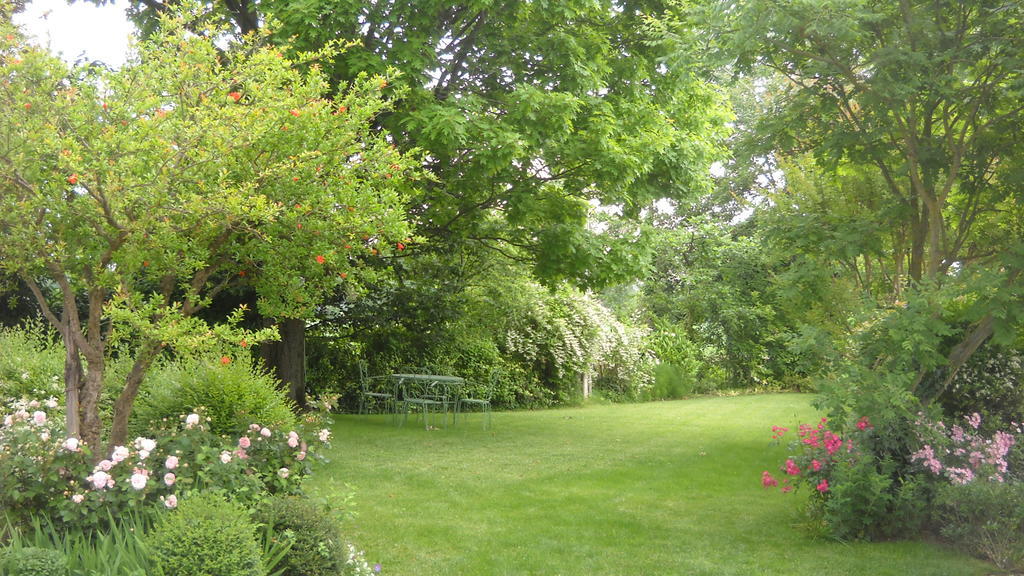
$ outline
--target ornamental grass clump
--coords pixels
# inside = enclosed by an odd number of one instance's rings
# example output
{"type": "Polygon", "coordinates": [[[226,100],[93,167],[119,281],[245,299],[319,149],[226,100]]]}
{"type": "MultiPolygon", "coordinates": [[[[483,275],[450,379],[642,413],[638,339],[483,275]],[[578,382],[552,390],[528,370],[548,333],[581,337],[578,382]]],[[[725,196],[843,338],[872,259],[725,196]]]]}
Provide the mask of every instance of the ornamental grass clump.
{"type": "Polygon", "coordinates": [[[163,517],[148,538],[153,561],[159,573],[165,576],[262,576],[261,552],[257,537],[257,526],[249,517],[245,509],[216,493],[194,493],[180,503],[177,510],[163,517]]]}

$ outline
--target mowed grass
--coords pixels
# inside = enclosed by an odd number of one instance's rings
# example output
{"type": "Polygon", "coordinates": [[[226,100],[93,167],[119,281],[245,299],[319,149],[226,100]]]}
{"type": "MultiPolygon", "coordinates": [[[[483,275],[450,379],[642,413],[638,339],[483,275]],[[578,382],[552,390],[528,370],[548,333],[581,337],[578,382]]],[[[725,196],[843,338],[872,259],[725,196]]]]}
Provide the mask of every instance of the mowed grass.
{"type": "Polygon", "coordinates": [[[779,394],[494,414],[493,428],[484,432],[478,416],[453,428],[429,431],[411,421],[406,427],[396,428],[383,416],[336,416],[331,462],[313,476],[313,489],[325,495],[341,495],[354,488],[358,516],[346,525],[346,536],[366,551],[368,561],[382,563],[384,574],[403,576],[457,575],[894,575],[982,575],[993,568],[930,541],[843,544],[814,537],[799,526],[807,493],[785,494],[760,487],[761,471],[778,469],[786,448],[770,445],[771,424],[790,426],[818,419],[807,395],[779,394]]]}

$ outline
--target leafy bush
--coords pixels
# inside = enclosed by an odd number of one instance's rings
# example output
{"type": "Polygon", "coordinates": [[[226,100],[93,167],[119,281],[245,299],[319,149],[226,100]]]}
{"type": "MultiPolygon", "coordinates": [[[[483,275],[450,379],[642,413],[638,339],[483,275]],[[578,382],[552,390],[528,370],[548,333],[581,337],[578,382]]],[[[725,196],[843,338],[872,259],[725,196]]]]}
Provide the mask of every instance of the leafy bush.
{"type": "Polygon", "coordinates": [[[942,535],[971,554],[986,558],[1005,570],[1024,569],[1024,484],[1019,482],[1007,483],[980,481],[959,485],[948,484],[940,488],[937,499],[937,521],[942,535]]]}
{"type": "Polygon", "coordinates": [[[23,547],[21,548],[11,548],[0,554],[0,573],[11,576],[65,576],[69,573],[66,558],[57,550],[33,547],[23,547]]]}
{"type": "Polygon", "coordinates": [[[55,335],[40,324],[28,324],[20,328],[0,328],[0,398],[12,398],[19,399],[28,397],[43,398],[51,396],[60,397],[63,392],[63,376],[65,353],[55,335]]]}
{"type": "Polygon", "coordinates": [[[282,576],[332,576],[340,573],[346,562],[347,549],[341,537],[338,522],[328,507],[318,504],[310,499],[296,496],[275,496],[262,501],[254,512],[254,520],[270,527],[278,536],[290,544],[290,549],[278,567],[283,569],[282,576]]]}
{"type": "Polygon", "coordinates": [[[178,510],[163,517],[149,536],[148,541],[156,569],[166,576],[186,575],[195,576],[257,576],[261,574],[261,552],[257,541],[256,526],[242,507],[213,492],[193,493],[179,505],[178,510]]]}
{"type": "Polygon", "coordinates": [[[294,428],[296,424],[293,408],[284,391],[278,388],[276,380],[248,357],[243,356],[233,359],[225,357],[226,362],[212,362],[200,360],[184,360],[167,364],[152,373],[147,379],[144,389],[133,409],[133,431],[142,436],[156,427],[165,419],[176,420],[178,415],[190,413],[201,407],[210,418],[211,429],[215,434],[236,435],[244,433],[252,422],[256,422],[275,428],[294,428]]]}
{"type": "MultiPolygon", "coordinates": [[[[813,490],[812,512],[818,514],[832,536],[843,540],[888,538],[918,531],[927,521],[927,506],[930,496],[929,488],[912,475],[904,474],[905,467],[892,459],[878,454],[881,435],[867,417],[861,417],[844,436],[831,430],[825,417],[816,426],[800,424],[796,440],[789,444],[792,454],[781,468],[784,475],[781,484],[767,470],[762,473],[762,483],[766,488],[779,486],[784,493],[804,485],[813,490]]],[[[773,440],[779,440],[788,433],[789,429],[775,426],[773,440]]]]}
{"type": "Polygon", "coordinates": [[[1001,350],[997,348],[987,348],[975,353],[957,373],[950,386],[940,397],[945,412],[954,417],[966,417],[976,412],[981,415],[986,427],[991,431],[1024,421],[1024,357],[1017,351],[1001,350]]]}

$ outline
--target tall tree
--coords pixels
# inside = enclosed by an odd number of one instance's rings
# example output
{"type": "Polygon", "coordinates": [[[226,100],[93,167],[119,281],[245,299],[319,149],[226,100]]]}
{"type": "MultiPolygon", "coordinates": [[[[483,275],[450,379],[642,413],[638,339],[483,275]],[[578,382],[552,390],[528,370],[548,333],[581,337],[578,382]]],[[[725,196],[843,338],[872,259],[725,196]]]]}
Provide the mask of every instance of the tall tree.
{"type": "MultiPolygon", "coordinates": [[[[390,113],[379,118],[402,150],[424,149],[425,168],[435,177],[409,204],[410,219],[426,242],[414,246],[403,256],[491,251],[529,264],[535,276],[551,284],[564,280],[596,286],[640,274],[649,257],[635,218],[659,198],[682,198],[705,189],[709,166],[718,153],[717,137],[725,120],[718,93],[683,67],[666,66],[660,59],[667,49],[644,16],[665,8],[659,0],[475,0],[471,2],[338,0],[249,2],[243,1],[210,2],[213,11],[231,20],[241,32],[253,31],[272,16],[283,23],[275,38],[294,38],[296,48],[312,49],[339,38],[359,41],[327,70],[335,82],[345,82],[362,73],[396,68],[402,73],[387,90],[408,90],[390,113]],[[618,233],[603,233],[588,227],[589,217],[597,204],[617,207],[623,219],[635,225],[618,233]]],[[[145,27],[174,0],[135,2],[136,19],[145,27]]],[[[455,277],[474,270],[453,264],[438,277],[455,277]]],[[[437,266],[405,266],[407,274],[437,266]]]]}
{"type": "Polygon", "coordinates": [[[761,66],[786,79],[772,99],[774,110],[762,120],[761,133],[772,135],[773,150],[784,153],[812,152],[827,169],[844,163],[873,168],[898,208],[907,232],[903,242],[894,243],[901,269],[911,285],[939,286],[955,278],[965,278],[972,267],[1002,269],[999,298],[979,295],[994,308],[973,318],[973,325],[948,355],[947,384],[965,359],[1000,326],[1012,326],[1017,320],[998,315],[999,302],[1018,290],[1019,206],[1021,131],[1024,126],[1024,36],[1019,32],[1024,21],[1024,5],[1003,0],[863,2],[844,0],[752,1],[748,2],[719,1],[711,6],[719,43],[731,56],[736,70],[756,73],[761,66]]]}
{"type": "MultiPolygon", "coordinates": [[[[164,18],[160,32],[138,46],[138,54],[117,72],[91,66],[67,69],[59,60],[22,41],[15,30],[5,26],[0,43],[0,232],[0,271],[18,275],[32,291],[45,316],[60,333],[67,351],[66,390],[68,431],[96,449],[107,431],[112,445],[124,444],[131,407],[148,368],[164,349],[238,348],[272,336],[266,331],[249,332],[227,324],[208,324],[198,316],[217,295],[235,286],[251,286],[259,296],[259,312],[269,317],[302,318],[363,260],[388,250],[408,233],[402,209],[411,159],[401,155],[381,132],[370,132],[371,120],[389,104],[380,92],[384,77],[362,77],[330,102],[323,99],[329,81],[315,65],[300,73],[276,48],[260,47],[258,38],[224,47],[220,29],[185,30],[191,14],[164,18]],[[118,393],[109,429],[101,420],[99,402],[106,366],[115,342],[128,343],[134,363],[118,393]]],[[[334,46],[301,55],[305,62],[327,62],[338,49],[334,46]]],[[[237,310],[229,318],[237,323],[244,312],[237,310]]]]}

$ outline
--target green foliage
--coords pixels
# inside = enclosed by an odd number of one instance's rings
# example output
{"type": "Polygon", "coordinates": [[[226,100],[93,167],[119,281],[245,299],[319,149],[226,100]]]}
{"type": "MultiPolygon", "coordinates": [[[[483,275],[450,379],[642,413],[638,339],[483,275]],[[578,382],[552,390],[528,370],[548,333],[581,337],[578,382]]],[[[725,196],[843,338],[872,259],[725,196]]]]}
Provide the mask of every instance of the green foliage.
{"type": "Polygon", "coordinates": [[[256,536],[256,527],[245,510],[215,492],[194,493],[182,501],[177,510],[162,517],[147,538],[147,543],[151,551],[154,565],[158,572],[167,576],[185,574],[200,576],[261,576],[261,555],[256,536]]]}
{"type": "Polygon", "coordinates": [[[10,576],[66,576],[68,572],[68,566],[66,558],[59,551],[51,549],[31,547],[22,547],[18,548],[9,548],[0,552],[0,572],[10,576]]]}
{"type": "Polygon", "coordinates": [[[275,496],[261,501],[254,511],[254,520],[271,528],[277,536],[290,546],[278,568],[283,570],[281,576],[333,576],[339,574],[345,566],[347,550],[341,536],[338,520],[333,512],[326,506],[308,498],[297,496],[275,496]]]}
{"type": "Polygon", "coordinates": [[[63,393],[64,350],[56,341],[54,333],[38,323],[15,328],[0,328],[0,398],[33,398],[61,397],[63,393]]]}
{"type": "Polygon", "coordinates": [[[252,358],[243,352],[226,363],[204,359],[186,359],[166,363],[151,373],[133,411],[133,427],[140,434],[157,429],[166,418],[176,423],[179,416],[201,409],[210,420],[210,431],[220,435],[242,435],[253,422],[275,429],[293,429],[297,422],[291,403],[277,381],[252,358]]]}
{"type": "Polygon", "coordinates": [[[890,461],[877,459],[868,452],[863,457],[836,467],[830,482],[830,494],[823,506],[823,518],[832,536],[841,540],[880,540],[900,538],[921,533],[929,518],[929,506],[931,491],[927,485],[911,477],[901,479],[895,474],[897,467],[890,461]]]}
{"type": "Polygon", "coordinates": [[[1024,422],[1024,359],[1019,351],[1002,349],[994,346],[989,346],[975,354],[956,375],[949,388],[942,393],[939,400],[948,416],[957,420],[975,413],[980,414],[982,423],[990,432],[999,429],[1003,429],[1014,423],[1024,422]]]}
{"type": "Polygon", "coordinates": [[[1024,482],[993,482],[977,481],[961,485],[945,485],[940,488],[936,502],[938,527],[941,534],[968,553],[990,560],[1002,569],[1011,570],[1024,568],[1024,482]]]}
{"type": "Polygon", "coordinates": [[[14,530],[7,546],[10,551],[31,547],[43,549],[57,553],[64,558],[72,576],[86,575],[121,576],[148,576],[153,573],[148,551],[144,542],[145,535],[150,525],[135,513],[122,514],[116,519],[110,514],[102,525],[92,525],[72,530],[58,528],[44,516],[35,516],[29,526],[21,530],[14,530]]]}
{"type": "Polygon", "coordinates": [[[194,22],[199,3],[190,3],[163,16],[160,31],[141,43],[126,65],[116,70],[86,64],[69,70],[60,60],[25,42],[9,23],[2,24],[0,74],[11,80],[0,107],[2,177],[6,187],[0,197],[0,272],[18,276],[30,286],[50,323],[68,327],[65,337],[83,357],[82,434],[94,445],[102,434],[98,410],[106,362],[116,351],[134,359],[111,418],[114,441],[123,442],[128,415],[142,376],[161,352],[224,349],[273,337],[273,330],[241,330],[242,309],[219,323],[211,324],[198,316],[220,292],[235,288],[254,289],[263,315],[295,318],[309,315],[320,301],[347,285],[343,277],[367,261],[390,255],[409,233],[403,206],[419,173],[419,160],[396,150],[387,134],[370,126],[390,105],[383,76],[359,75],[335,91],[323,69],[342,49],[337,43],[288,56],[266,45],[266,34],[228,42],[223,29],[194,22]],[[64,307],[77,299],[82,307],[64,307]],[[298,71],[299,62],[312,64],[298,71]]]}

